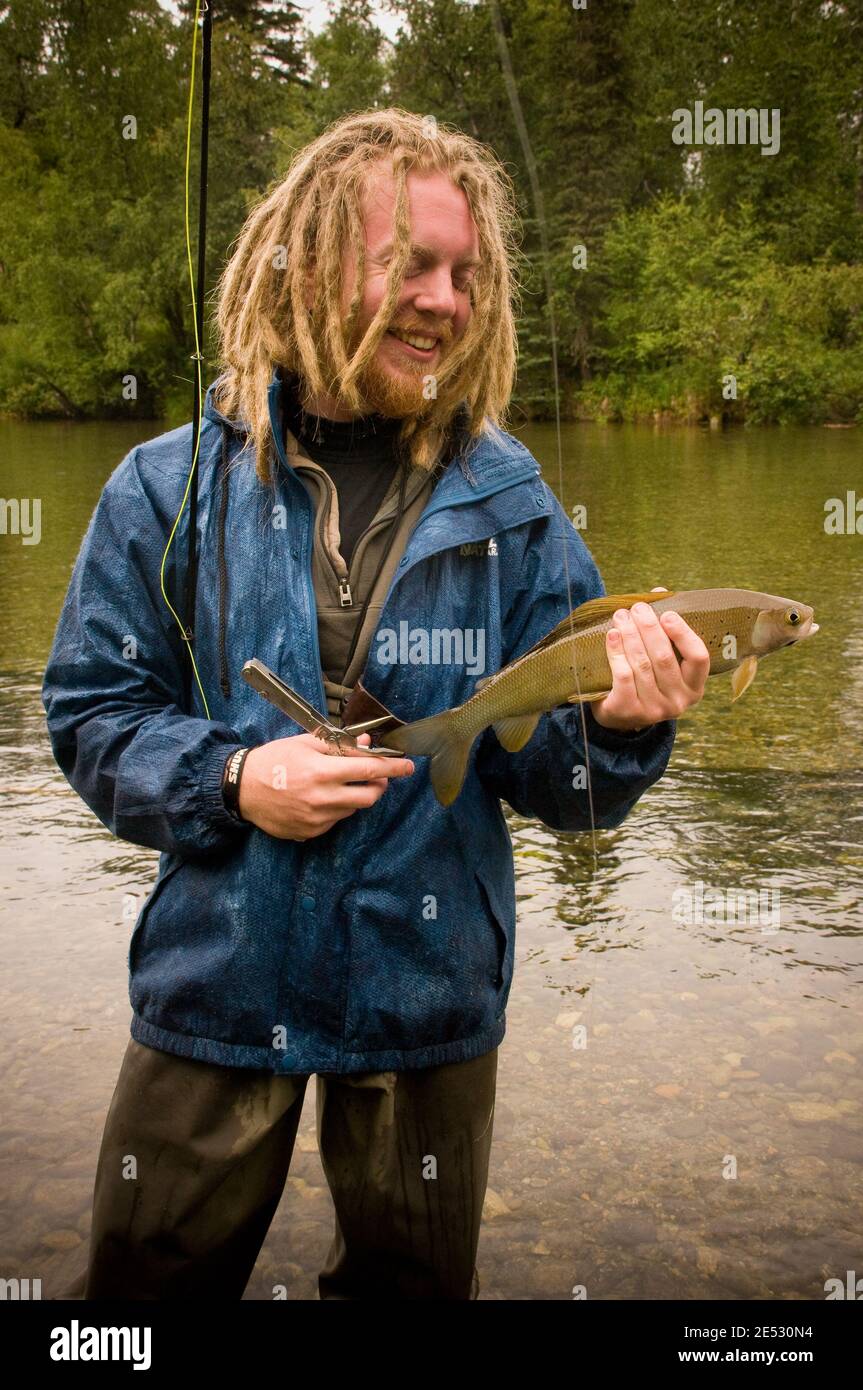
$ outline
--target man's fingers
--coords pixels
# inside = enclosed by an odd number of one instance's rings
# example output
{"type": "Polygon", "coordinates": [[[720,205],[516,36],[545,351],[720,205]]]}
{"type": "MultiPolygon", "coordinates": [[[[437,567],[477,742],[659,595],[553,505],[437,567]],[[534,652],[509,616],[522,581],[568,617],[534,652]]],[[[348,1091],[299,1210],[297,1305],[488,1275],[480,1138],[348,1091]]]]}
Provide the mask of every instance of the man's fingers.
{"type": "Polygon", "coordinates": [[[644,648],[651,663],[653,679],[656,687],[663,695],[672,700],[687,696],[678,661],[669,637],[655,612],[649,604],[637,603],[633,607],[632,616],[637,622],[644,648]]]}
{"type": "MultiPolygon", "coordinates": [[[[321,762],[315,773],[322,781],[342,783],[359,782],[374,779],[408,776],[414,771],[414,764],[407,758],[394,758],[386,756],[376,756],[367,742],[365,746],[356,746],[346,741],[341,748],[312,734],[295,736],[305,742],[313,751],[321,755],[321,762]]],[[[358,736],[358,740],[370,740],[370,734],[365,733],[358,736]]]]}
{"type": "Polygon", "coordinates": [[[638,698],[642,704],[654,704],[657,692],[657,685],[652,661],[643,636],[632,612],[624,609],[615,611],[614,617],[615,625],[621,635],[624,653],[632,673],[638,698]]]}
{"type": "Polygon", "coordinates": [[[339,787],[332,787],[328,793],[325,808],[325,814],[337,818],[344,818],[359,809],[371,807],[385,794],[388,784],[381,778],[361,783],[349,783],[339,787]]]}
{"type": "Polygon", "coordinates": [[[604,699],[626,698],[630,693],[633,700],[637,697],[635,678],[623,645],[623,635],[617,627],[612,627],[606,637],[606,653],[611,672],[613,684],[613,693],[604,699]]]}
{"type": "Polygon", "coordinates": [[[690,627],[680,615],[671,610],[661,616],[662,627],[681,655],[680,676],[690,690],[701,691],[710,669],[710,654],[705,644],[698,634],[690,627]]]}
{"type": "Polygon", "coordinates": [[[321,775],[324,780],[344,783],[359,782],[372,779],[409,776],[414,770],[414,764],[406,758],[376,757],[360,749],[355,750],[346,748],[341,755],[327,755],[327,765],[321,769],[321,775]]]}

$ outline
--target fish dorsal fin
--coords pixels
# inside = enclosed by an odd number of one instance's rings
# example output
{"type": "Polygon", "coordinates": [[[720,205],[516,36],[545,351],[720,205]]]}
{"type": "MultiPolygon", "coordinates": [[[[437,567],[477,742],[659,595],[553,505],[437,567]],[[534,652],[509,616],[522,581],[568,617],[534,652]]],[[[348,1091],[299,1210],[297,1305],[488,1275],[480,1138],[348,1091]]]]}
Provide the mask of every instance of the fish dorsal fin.
{"type": "Polygon", "coordinates": [[[582,629],[609,618],[620,608],[631,608],[637,601],[652,602],[673,597],[673,593],[662,591],[656,592],[607,595],[585,602],[565,617],[548,633],[521,656],[525,657],[541,650],[561,639],[582,629]]]}

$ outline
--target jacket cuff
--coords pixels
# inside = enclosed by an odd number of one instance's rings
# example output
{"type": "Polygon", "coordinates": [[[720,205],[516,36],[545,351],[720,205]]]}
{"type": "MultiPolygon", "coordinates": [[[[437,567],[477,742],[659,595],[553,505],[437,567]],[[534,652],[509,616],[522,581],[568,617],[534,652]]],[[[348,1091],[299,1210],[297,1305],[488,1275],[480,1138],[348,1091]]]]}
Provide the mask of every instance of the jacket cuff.
{"type": "Polygon", "coordinates": [[[588,737],[588,741],[611,752],[625,749],[635,751],[645,748],[656,742],[658,738],[666,736],[674,730],[674,721],[668,720],[658,722],[637,731],[626,731],[610,729],[597,721],[589,703],[585,711],[588,737]]]}
{"type": "Polygon", "coordinates": [[[249,823],[239,819],[231,813],[225,804],[222,789],[225,767],[228,760],[238,749],[247,746],[239,742],[234,744],[219,743],[210,753],[203,768],[201,785],[202,805],[202,815],[207,825],[216,831],[250,829],[249,823]]]}

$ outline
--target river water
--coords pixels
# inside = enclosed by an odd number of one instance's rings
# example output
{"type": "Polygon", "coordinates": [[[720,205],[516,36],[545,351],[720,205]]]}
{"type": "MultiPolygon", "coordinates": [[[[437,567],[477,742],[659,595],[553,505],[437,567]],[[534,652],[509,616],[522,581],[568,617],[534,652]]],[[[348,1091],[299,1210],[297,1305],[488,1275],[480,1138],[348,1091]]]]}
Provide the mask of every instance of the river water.
{"type": "MultiPolygon", "coordinates": [[[[682,720],[669,770],[616,831],[598,833],[595,867],[588,835],[569,837],[507,811],[515,848],[519,911],[515,976],[500,1064],[490,1182],[478,1259],[483,1299],[571,1299],[582,1288],[590,1299],[822,1298],[825,1280],[861,1271],[863,1060],[863,536],[825,532],[825,502],[863,485],[859,431],[816,429],[720,432],[578,425],[563,432],[564,501],[584,508],[582,532],[610,591],[731,586],[765,590],[814,605],[822,631],[805,645],[770,656],[742,701],[730,704],[728,677],[713,678],[701,705],[682,720]],[[763,911],[682,920],[680,890],[697,896],[698,887],[760,892],[763,911]]],[[[1,491],[6,498],[41,497],[41,542],[0,534],[3,623],[0,680],[2,861],[0,1015],[4,1104],[0,1135],[0,1276],[41,1278],[43,1297],[58,1295],[85,1262],[93,1178],[102,1127],[129,1032],[126,955],[134,917],[155,876],[156,854],[113,839],[67,786],[51,758],[39,696],[42,671],[77,548],[104,480],[131,446],[160,432],[161,424],[0,424],[1,491]]],[[[245,1296],[261,1300],[285,1283],[290,1298],[311,1299],[331,1235],[332,1208],[316,1148],[312,1081],[288,1185],[245,1296]]],[[[519,432],[558,491],[555,431],[538,425],[519,432]]]]}

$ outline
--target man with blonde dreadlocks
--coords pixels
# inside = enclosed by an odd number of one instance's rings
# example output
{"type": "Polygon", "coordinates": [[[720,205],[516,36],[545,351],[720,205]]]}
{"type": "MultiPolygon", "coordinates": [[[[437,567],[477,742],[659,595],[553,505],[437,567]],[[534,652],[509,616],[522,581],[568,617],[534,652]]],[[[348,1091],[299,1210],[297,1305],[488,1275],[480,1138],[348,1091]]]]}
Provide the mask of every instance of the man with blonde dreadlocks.
{"type": "MultiPolygon", "coordinates": [[[[318,1282],[321,1299],[476,1298],[476,1256],[491,1147],[497,1062],[515,958],[513,851],[500,801],[565,833],[618,825],[668,763],[677,715],[700,699],[707,670],[703,644],[681,619],[661,627],[649,608],[618,617],[608,647],[615,688],[586,709],[587,748],[578,705],[551,710],[521,753],[506,754],[489,729],[476,746],[460,796],[446,809],[434,798],[425,761],[376,756],[372,745],[338,752],[292,723],[237,678],[244,661],[256,656],[335,723],[386,717],[391,727],[462,703],[477,679],[523,653],[577,604],[605,592],[597,567],[525,448],[501,428],[515,369],[515,211],[511,185],[492,152],[459,132],[398,109],[348,115],[298,153],[286,175],[250,215],[221,281],[218,314],[224,371],[208,390],[199,451],[197,686],[183,708],[184,647],[159,592],[159,565],[185,490],[194,441],[187,426],[133,449],[106,484],[78,558],[45,676],[44,697],[55,756],[78,793],[117,836],[163,851],[158,879],[138,917],[129,952],[132,1031],[108,1116],[97,1169],[89,1266],[78,1288],[89,1299],[241,1298],[285,1186],[308,1080],[316,1075],[318,1147],[336,1210],[333,1243],[318,1282]],[[572,771],[590,761],[592,804],[572,771]],[[138,659],[125,659],[127,633],[136,634],[138,659]]],[[[168,593],[182,591],[185,511],[164,567],[168,593]]]]}

